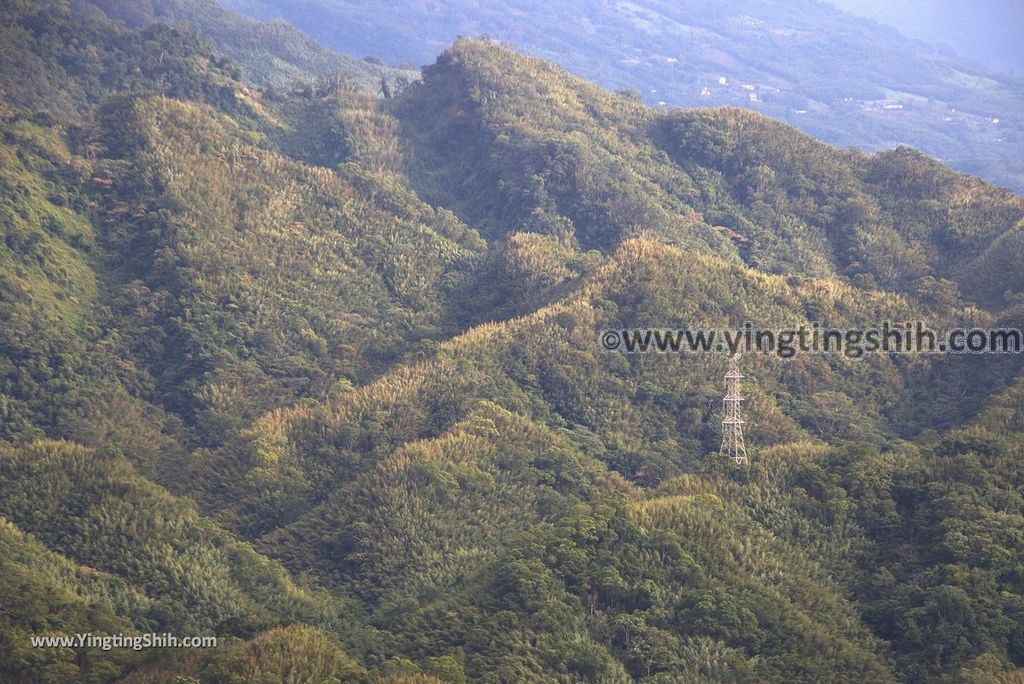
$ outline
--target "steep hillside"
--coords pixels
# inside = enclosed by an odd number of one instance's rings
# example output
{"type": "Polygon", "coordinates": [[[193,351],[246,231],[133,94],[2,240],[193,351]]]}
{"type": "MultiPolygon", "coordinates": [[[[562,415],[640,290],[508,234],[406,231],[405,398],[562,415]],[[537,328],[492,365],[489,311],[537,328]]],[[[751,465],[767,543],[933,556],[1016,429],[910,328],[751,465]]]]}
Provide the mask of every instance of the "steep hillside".
{"type": "Polygon", "coordinates": [[[749,466],[719,458],[723,354],[607,354],[597,338],[608,327],[790,326],[817,321],[839,329],[920,318],[934,325],[1020,325],[1023,275],[1018,259],[1024,201],[904,148],[874,155],[837,150],[770,119],[737,109],[667,112],[589,85],[551,64],[480,41],[459,40],[403,92],[381,99],[351,83],[327,90],[259,91],[239,77],[233,64],[187,33],[156,23],[135,32],[95,14],[75,19],[66,3],[10,5],[3,73],[35,77],[32,88],[4,78],[0,129],[0,677],[18,681],[712,682],[853,681],[1012,681],[1024,667],[1023,498],[1022,358],[1016,356],[744,356],[749,466]],[[84,632],[218,634],[218,649],[143,652],[31,648],[30,636],[84,632]]]}
{"type": "MultiPolygon", "coordinates": [[[[739,257],[764,271],[808,275],[863,277],[888,289],[906,289],[926,275],[963,282],[966,266],[1024,215],[1024,203],[1012,194],[950,172],[921,154],[905,148],[872,156],[836,150],[771,120],[736,109],[661,113],[574,79],[556,67],[481,43],[461,42],[424,72],[425,85],[411,89],[395,112],[414,147],[408,177],[426,198],[455,207],[471,222],[498,232],[521,230],[550,233],[605,251],[629,234],[657,234],[660,240],[739,257]]],[[[965,292],[970,300],[982,293],[965,292]]]]}
{"type": "Polygon", "coordinates": [[[833,144],[876,150],[902,145],[915,146],[961,170],[1019,190],[1024,189],[1024,123],[1020,78],[999,75],[906,38],[891,29],[851,16],[816,0],[707,1],[643,0],[636,2],[542,2],[527,0],[482,3],[461,1],[439,3],[399,2],[381,6],[343,0],[287,1],[225,0],[225,5],[258,18],[283,17],[337,51],[379,55],[394,62],[425,64],[457,37],[487,35],[541,57],[555,61],[605,87],[635,89],[648,103],[702,107],[723,105],[742,106],[786,121],[833,144]]]}

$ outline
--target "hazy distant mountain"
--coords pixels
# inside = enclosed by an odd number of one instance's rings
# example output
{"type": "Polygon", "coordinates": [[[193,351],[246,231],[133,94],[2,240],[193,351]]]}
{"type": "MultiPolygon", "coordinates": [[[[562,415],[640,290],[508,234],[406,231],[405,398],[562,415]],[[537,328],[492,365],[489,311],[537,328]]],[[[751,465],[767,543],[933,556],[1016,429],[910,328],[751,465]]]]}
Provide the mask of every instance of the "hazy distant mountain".
{"type": "Polygon", "coordinates": [[[946,50],[951,49],[997,70],[1009,73],[1024,74],[1024,5],[1018,0],[934,0],[924,3],[919,0],[828,0],[833,4],[853,14],[870,18],[895,27],[910,37],[925,41],[946,50]]]}
{"type": "Polygon", "coordinates": [[[418,78],[416,71],[396,69],[376,60],[371,62],[329,50],[282,19],[258,22],[226,9],[212,0],[74,0],[72,7],[78,14],[96,10],[110,18],[123,22],[132,28],[140,28],[156,22],[188,25],[213,45],[219,53],[235,60],[248,80],[256,84],[284,88],[290,87],[299,82],[309,83],[327,77],[338,77],[358,86],[375,92],[379,89],[381,79],[407,81],[418,78]]]}
{"type": "Polygon", "coordinates": [[[928,48],[874,22],[855,18],[816,0],[668,0],[543,2],[538,0],[367,3],[342,0],[226,0],[230,6],[257,17],[282,16],[331,47],[352,54],[375,54],[395,63],[427,64],[457,36],[486,34],[561,64],[609,88],[637,87],[647,102],[689,106],[738,105],[776,117],[831,143],[874,150],[901,144],[917,147],[956,168],[1020,190],[1024,188],[1024,86],[928,48]]]}

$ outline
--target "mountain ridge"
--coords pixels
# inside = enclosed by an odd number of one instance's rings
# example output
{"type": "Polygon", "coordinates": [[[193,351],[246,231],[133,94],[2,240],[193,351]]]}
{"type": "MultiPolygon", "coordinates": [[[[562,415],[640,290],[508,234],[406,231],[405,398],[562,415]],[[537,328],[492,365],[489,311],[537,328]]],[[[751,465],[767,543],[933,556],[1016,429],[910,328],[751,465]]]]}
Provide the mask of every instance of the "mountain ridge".
{"type": "MultiPolygon", "coordinates": [[[[739,469],[717,457],[723,355],[619,355],[601,351],[596,335],[605,327],[780,326],[806,321],[848,328],[910,317],[943,323],[1020,324],[1020,269],[999,246],[1016,241],[1024,214],[1021,198],[951,171],[909,149],[869,156],[826,146],[765,117],[735,110],[663,112],[572,78],[563,69],[483,41],[458,40],[406,90],[380,99],[353,84],[326,91],[260,92],[199,41],[157,24],[136,33],[95,16],[81,20],[21,4],[4,27],[76,104],[65,112],[25,93],[0,108],[0,229],[0,544],[18,551],[0,565],[0,677],[48,681],[247,681],[292,676],[343,681],[981,681],[1018,676],[1023,663],[1020,556],[1023,522],[1019,359],[1008,357],[868,356],[744,357],[751,464],[739,469]],[[28,635],[86,629],[219,634],[216,651],[134,657],[74,650],[34,653],[28,635]],[[149,64],[140,46],[165,46],[164,64],[149,64]],[[116,64],[138,57],[141,71],[127,79],[116,64]]],[[[22,67],[0,53],[3,74],[22,67]]]]}
{"type": "Polygon", "coordinates": [[[898,32],[818,2],[668,2],[662,1],[549,4],[515,0],[484,6],[473,3],[400,3],[376,12],[345,0],[269,3],[259,0],[228,0],[227,7],[258,18],[283,16],[317,39],[341,51],[380,55],[395,62],[427,63],[458,36],[489,36],[563,66],[610,89],[633,88],[650,104],[693,107],[732,105],[760,111],[834,144],[875,151],[907,144],[921,149],[956,168],[1022,190],[1020,78],[988,72],[902,37],[898,32]]]}

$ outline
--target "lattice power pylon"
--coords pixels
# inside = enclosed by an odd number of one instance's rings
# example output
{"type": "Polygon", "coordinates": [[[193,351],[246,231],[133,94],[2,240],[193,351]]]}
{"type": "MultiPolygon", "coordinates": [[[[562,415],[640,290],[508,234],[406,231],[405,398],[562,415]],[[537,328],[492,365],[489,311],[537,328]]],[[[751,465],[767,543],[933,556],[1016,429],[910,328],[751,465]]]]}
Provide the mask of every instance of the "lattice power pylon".
{"type": "Polygon", "coordinates": [[[741,413],[741,406],[743,399],[741,392],[741,380],[744,376],[739,372],[738,356],[730,357],[728,372],[724,375],[726,392],[723,400],[724,416],[722,423],[722,438],[720,453],[733,459],[735,463],[740,464],[748,462],[743,433],[743,421],[741,413]]]}

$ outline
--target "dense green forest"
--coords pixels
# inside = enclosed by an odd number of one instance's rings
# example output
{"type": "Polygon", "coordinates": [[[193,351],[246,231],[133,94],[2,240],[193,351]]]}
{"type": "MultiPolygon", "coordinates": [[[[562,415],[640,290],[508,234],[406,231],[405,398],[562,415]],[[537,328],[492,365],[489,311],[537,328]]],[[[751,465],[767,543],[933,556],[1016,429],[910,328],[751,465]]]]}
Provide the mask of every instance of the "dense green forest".
{"type": "Polygon", "coordinates": [[[905,147],[871,155],[830,147],[784,124],[738,108],[666,111],[586,83],[552,64],[479,40],[458,40],[416,79],[333,56],[285,29],[280,44],[253,37],[268,29],[209,5],[7,0],[0,22],[0,680],[16,682],[969,682],[1018,682],[1024,675],[1024,364],[1017,356],[745,356],[748,466],[719,458],[723,355],[609,355],[596,338],[607,327],[785,326],[816,321],[839,328],[914,318],[945,325],[1020,326],[1024,313],[1024,200],[905,147]],[[31,648],[30,635],[78,633],[220,635],[215,650],[31,648]]]}
{"type": "MultiPolygon", "coordinates": [[[[747,108],[782,120],[832,144],[876,151],[906,144],[919,148],[960,170],[1024,192],[1024,103],[1021,74],[996,73],[944,48],[909,39],[892,28],[846,14],[825,0],[638,0],[627,2],[513,0],[424,2],[404,0],[376,4],[346,0],[223,0],[225,5],[256,18],[284,18],[333,49],[359,54],[377,54],[395,63],[428,64],[458,36],[485,35],[559,64],[609,89],[623,89],[653,105],[699,107],[730,105],[747,108]]],[[[941,10],[927,2],[910,6],[923,17],[941,10]]],[[[1000,5],[991,3],[980,11],[1001,16],[1000,5]]],[[[1019,24],[1008,11],[1004,22],[1019,24]]]]}

